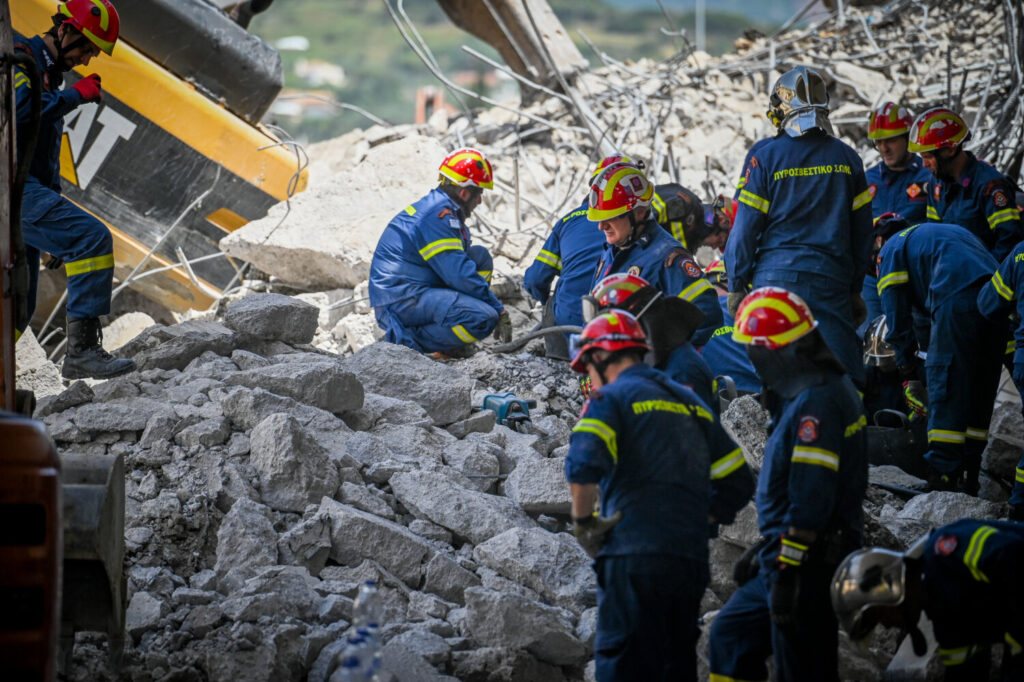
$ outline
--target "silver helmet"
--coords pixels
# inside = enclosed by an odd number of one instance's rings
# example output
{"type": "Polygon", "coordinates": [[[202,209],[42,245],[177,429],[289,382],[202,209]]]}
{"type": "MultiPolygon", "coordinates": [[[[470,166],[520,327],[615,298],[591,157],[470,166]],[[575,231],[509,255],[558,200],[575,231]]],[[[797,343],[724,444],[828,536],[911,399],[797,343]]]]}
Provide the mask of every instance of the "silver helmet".
{"type": "Polygon", "coordinates": [[[825,81],[816,71],[801,65],[786,72],[775,82],[770,95],[770,104],[767,116],[777,127],[784,130],[792,137],[799,137],[812,130],[817,129],[834,136],[834,131],[828,117],[828,107],[829,98],[825,81]]]}
{"type": "Polygon", "coordinates": [[[876,607],[896,607],[902,605],[906,597],[907,560],[921,558],[928,536],[924,535],[905,553],[877,547],[861,549],[849,554],[836,570],[832,581],[831,598],[833,609],[843,629],[855,642],[865,638],[878,622],[879,612],[876,607]]]}
{"type": "Polygon", "coordinates": [[[895,352],[894,347],[885,340],[888,330],[885,315],[880,315],[869,322],[864,334],[864,365],[870,367],[878,367],[883,373],[896,370],[895,352]]]}

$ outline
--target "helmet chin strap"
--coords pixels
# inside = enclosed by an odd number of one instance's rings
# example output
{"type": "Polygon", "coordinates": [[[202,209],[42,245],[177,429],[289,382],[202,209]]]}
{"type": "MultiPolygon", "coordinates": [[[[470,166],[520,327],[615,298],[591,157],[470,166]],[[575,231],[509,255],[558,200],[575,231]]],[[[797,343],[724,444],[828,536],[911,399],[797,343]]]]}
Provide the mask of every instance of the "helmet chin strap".
{"type": "MultiPolygon", "coordinates": [[[[67,63],[66,54],[72,51],[88,44],[89,40],[79,33],[77,39],[67,46],[63,46],[63,38],[60,37],[60,31],[58,27],[57,35],[54,40],[55,48],[57,52],[57,56],[56,63],[61,72],[65,72],[70,71],[72,67],[67,63]]],[[[67,27],[64,37],[67,37],[67,31],[73,31],[77,32],[70,24],[66,23],[60,25],[67,27]]]]}
{"type": "Polygon", "coordinates": [[[631,210],[627,213],[630,224],[630,231],[626,239],[619,248],[625,248],[630,246],[637,240],[637,232],[641,224],[637,219],[635,215],[635,210],[631,210]]]}

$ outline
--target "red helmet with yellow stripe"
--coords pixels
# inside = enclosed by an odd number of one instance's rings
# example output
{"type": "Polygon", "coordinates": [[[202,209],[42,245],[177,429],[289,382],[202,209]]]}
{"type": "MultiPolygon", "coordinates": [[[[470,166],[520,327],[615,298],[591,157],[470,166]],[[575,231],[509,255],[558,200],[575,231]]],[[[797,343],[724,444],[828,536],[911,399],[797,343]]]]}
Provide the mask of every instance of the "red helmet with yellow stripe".
{"type": "Polygon", "coordinates": [[[456,185],[462,187],[478,187],[482,189],[493,189],[493,173],[491,164],[480,151],[469,148],[464,148],[453,152],[445,158],[439,169],[439,182],[456,185]]]}
{"type": "Polygon", "coordinates": [[[642,327],[634,316],[622,310],[613,309],[596,317],[586,325],[578,340],[576,352],[570,368],[577,373],[587,372],[584,356],[593,349],[601,349],[612,352],[633,348],[644,350],[650,350],[642,327]]]}
{"type": "Polygon", "coordinates": [[[80,32],[83,36],[107,55],[111,55],[119,34],[119,16],[112,4],[107,0],[68,0],[59,5],[58,12],[68,18],[63,22],[70,25],[80,32]]]}
{"type": "Polygon", "coordinates": [[[961,117],[947,108],[937,107],[925,111],[916,118],[910,130],[908,149],[913,152],[929,152],[942,148],[952,148],[965,141],[969,138],[969,129],[961,117]]]}
{"type": "Polygon", "coordinates": [[[705,274],[708,280],[717,285],[725,285],[728,283],[727,272],[723,258],[717,258],[710,263],[705,269],[705,274]]]}
{"type": "Polygon", "coordinates": [[[641,169],[643,168],[642,162],[637,162],[626,156],[620,153],[617,153],[606,157],[599,162],[591,177],[592,182],[597,178],[604,169],[614,164],[622,163],[636,166],[641,169]]]}
{"type": "Polygon", "coordinates": [[[609,220],[624,214],[638,207],[649,207],[654,195],[654,187],[648,180],[642,171],[634,165],[620,162],[606,167],[601,172],[591,186],[587,219],[593,222],[609,220]]]}
{"type": "Polygon", "coordinates": [[[870,113],[868,138],[873,140],[886,139],[908,134],[913,121],[913,116],[909,110],[892,102],[886,102],[870,113]]]}
{"type": "Polygon", "coordinates": [[[813,331],[818,325],[806,303],[797,295],[784,289],[775,287],[762,287],[751,292],[743,301],[738,309],[733,336],[734,341],[748,345],[763,346],[774,350],[788,345],[813,331]]]}

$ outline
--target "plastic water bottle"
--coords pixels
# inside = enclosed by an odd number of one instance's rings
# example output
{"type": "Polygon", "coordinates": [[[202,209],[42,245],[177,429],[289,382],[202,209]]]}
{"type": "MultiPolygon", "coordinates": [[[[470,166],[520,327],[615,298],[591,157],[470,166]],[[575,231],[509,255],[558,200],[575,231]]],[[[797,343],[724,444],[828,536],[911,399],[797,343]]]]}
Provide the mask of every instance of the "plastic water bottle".
{"type": "Polygon", "coordinates": [[[329,682],[361,682],[362,676],[360,669],[360,662],[358,658],[354,656],[343,657],[339,666],[329,678],[329,682]]]}
{"type": "Polygon", "coordinates": [[[354,605],[353,625],[357,628],[371,626],[379,628],[382,614],[382,602],[375,580],[367,580],[360,587],[354,605]]]}
{"type": "Polygon", "coordinates": [[[357,629],[357,636],[363,637],[366,644],[366,668],[365,675],[366,679],[375,682],[379,679],[379,672],[381,665],[382,654],[379,633],[379,628],[375,625],[369,625],[357,629]]]}

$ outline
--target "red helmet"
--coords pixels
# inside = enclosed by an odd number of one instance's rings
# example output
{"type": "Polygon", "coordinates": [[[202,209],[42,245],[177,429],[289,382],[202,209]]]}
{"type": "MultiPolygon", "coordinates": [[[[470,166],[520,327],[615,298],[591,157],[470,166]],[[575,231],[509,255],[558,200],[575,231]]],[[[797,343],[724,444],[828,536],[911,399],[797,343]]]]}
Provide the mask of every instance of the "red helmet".
{"type": "Polygon", "coordinates": [[[596,317],[586,325],[578,341],[578,348],[570,368],[577,373],[586,373],[584,357],[590,350],[601,349],[614,352],[630,348],[636,348],[646,351],[650,350],[640,323],[629,313],[619,310],[611,310],[596,317]]]}
{"type": "Polygon", "coordinates": [[[454,152],[445,158],[439,169],[439,181],[456,185],[462,187],[478,187],[482,189],[493,189],[493,174],[491,165],[481,152],[467,147],[454,152]]]}
{"type": "Polygon", "coordinates": [[[870,113],[868,137],[873,140],[885,139],[908,134],[913,121],[913,116],[909,110],[892,102],[886,102],[870,113]]]}
{"type": "Polygon", "coordinates": [[[908,149],[913,152],[928,152],[943,148],[951,148],[969,139],[969,129],[961,117],[947,108],[937,107],[925,111],[916,118],[910,130],[908,149]]]}
{"type": "Polygon", "coordinates": [[[597,222],[611,219],[624,214],[639,206],[650,206],[654,193],[654,187],[639,168],[633,165],[619,162],[605,167],[592,184],[589,199],[588,221],[597,222]]]}
{"type": "Polygon", "coordinates": [[[620,163],[632,165],[642,169],[643,167],[642,162],[635,162],[630,158],[620,153],[608,156],[601,160],[592,174],[591,179],[592,183],[604,169],[611,165],[620,163]]]}
{"type": "Polygon", "coordinates": [[[705,268],[705,272],[707,279],[716,285],[725,285],[728,281],[725,264],[723,259],[719,258],[714,260],[705,268]]]}
{"type": "MultiPolygon", "coordinates": [[[[617,273],[606,276],[594,286],[589,295],[583,297],[582,302],[583,316],[586,321],[594,320],[600,310],[612,308],[625,308],[626,301],[634,294],[642,288],[650,286],[648,282],[639,276],[625,273],[617,273]]],[[[635,315],[639,318],[643,311],[635,315]]]]}
{"type": "Polygon", "coordinates": [[[799,296],[784,289],[775,287],[762,287],[751,292],[742,302],[737,312],[733,337],[734,341],[744,344],[762,346],[772,349],[784,347],[811,332],[819,324],[814,319],[808,306],[799,296]]]}
{"type": "Polygon", "coordinates": [[[67,17],[64,23],[69,24],[76,29],[87,39],[106,54],[111,55],[119,34],[119,16],[112,4],[107,0],[67,0],[58,7],[59,13],[67,17]]]}

